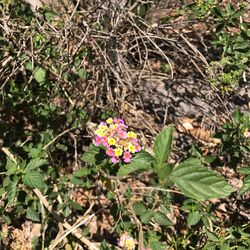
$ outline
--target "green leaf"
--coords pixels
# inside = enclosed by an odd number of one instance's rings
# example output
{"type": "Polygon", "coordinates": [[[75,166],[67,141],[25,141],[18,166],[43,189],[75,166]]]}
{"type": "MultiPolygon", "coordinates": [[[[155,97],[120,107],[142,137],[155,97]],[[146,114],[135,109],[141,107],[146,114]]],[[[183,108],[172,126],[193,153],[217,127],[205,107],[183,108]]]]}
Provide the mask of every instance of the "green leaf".
{"type": "Polygon", "coordinates": [[[164,180],[168,178],[168,177],[171,173],[173,169],[173,166],[167,164],[163,164],[163,165],[160,169],[160,167],[155,169],[156,174],[157,173],[160,180],[164,180]]]}
{"type": "Polygon", "coordinates": [[[39,158],[42,153],[42,152],[41,148],[29,148],[28,153],[29,157],[34,158],[32,159],[39,158]]]}
{"type": "Polygon", "coordinates": [[[44,181],[44,177],[41,173],[33,171],[31,171],[22,176],[24,184],[31,188],[35,188],[42,189],[46,188],[46,185],[44,181]]]}
{"type": "Polygon", "coordinates": [[[155,164],[155,160],[153,156],[147,152],[145,151],[141,151],[133,158],[132,159],[130,164],[125,164],[120,167],[117,174],[118,176],[122,176],[127,175],[135,171],[144,170],[148,170],[153,168],[151,167],[155,164]]]}
{"type": "Polygon", "coordinates": [[[165,214],[160,211],[157,211],[154,215],[154,219],[156,223],[162,226],[168,226],[172,225],[172,223],[165,214]]]}
{"type": "Polygon", "coordinates": [[[15,173],[17,169],[18,165],[9,158],[7,158],[6,166],[5,166],[7,171],[7,175],[10,175],[15,173]]]}
{"type": "Polygon", "coordinates": [[[149,224],[149,223],[152,218],[154,214],[154,211],[150,210],[148,210],[144,212],[140,217],[140,219],[141,223],[145,224],[149,224]]]}
{"type": "Polygon", "coordinates": [[[224,23],[219,23],[216,27],[216,33],[219,33],[220,32],[225,28],[226,24],[224,23]]]}
{"type": "Polygon", "coordinates": [[[6,191],[5,190],[4,188],[0,188],[0,197],[2,197],[6,191]]]}
{"type": "Polygon", "coordinates": [[[47,71],[42,68],[43,67],[39,67],[35,69],[34,72],[34,77],[37,82],[41,85],[43,85],[46,81],[47,75],[47,71]]]}
{"type": "Polygon", "coordinates": [[[52,21],[55,16],[57,16],[56,13],[50,10],[49,10],[47,11],[46,11],[44,15],[47,22],[48,20],[48,22],[52,21]]]}
{"type": "Polygon", "coordinates": [[[10,182],[7,187],[6,190],[7,192],[8,204],[12,204],[14,202],[17,192],[17,188],[18,180],[16,180],[11,182],[10,182]]]}
{"type": "Polygon", "coordinates": [[[133,208],[135,212],[135,214],[140,216],[141,215],[147,211],[147,209],[145,205],[143,203],[139,202],[135,202],[133,205],[133,208]]]}
{"type": "Polygon", "coordinates": [[[214,7],[213,10],[213,12],[216,17],[223,18],[223,15],[220,8],[218,7],[214,7]]]}
{"type": "MultiPolygon", "coordinates": [[[[231,250],[230,244],[228,243],[224,243],[220,245],[220,250],[231,250]]],[[[242,249],[238,247],[237,246],[237,250],[248,250],[246,248],[242,248],[242,249]]]]}
{"type": "Polygon", "coordinates": [[[81,78],[86,79],[87,77],[87,71],[84,69],[80,69],[77,71],[77,75],[81,78]]]}
{"type": "Polygon", "coordinates": [[[202,222],[206,229],[207,227],[207,229],[210,228],[211,228],[211,220],[206,216],[202,216],[201,218],[202,222]]]}
{"type": "Polygon", "coordinates": [[[250,176],[250,166],[246,166],[248,167],[242,167],[238,169],[237,170],[238,173],[248,175],[249,174],[250,176]]]}
{"type": "Polygon", "coordinates": [[[68,217],[72,212],[70,208],[67,206],[63,211],[63,213],[64,217],[68,217]]]}
{"type": "Polygon", "coordinates": [[[250,190],[250,176],[247,176],[244,180],[243,185],[239,191],[239,194],[237,195],[241,195],[250,190]]]}
{"type": "Polygon", "coordinates": [[[150,242],[150,246],[152,250],[166,250],[166,246],[161,242],[155,240],[150,242]]]}
{"type": "Polygon", "coordinates": [[[214,162],[217,158],[217,156],[215,155],[209,155],[204,157],[204,162],[210,164],[214,162]]]}
{"type": "Polygon", "coordinates": [[[29,62],[25,64],[25,69],[29,71],[33,71],[33,66],[31,62],[29,62]]]}
{"type": "Polygon", "coordinates": [[[78,178],[74,176],[72,176],[71,181],[71,183],[77,186],[84,187],[86,186],[86,182],[85,182],[78,178]]]}
{"type": "Polygon", "coordinates": [[[84,167],[80,169],[73,173],[74,176],[79,177],[84,177],[90,174],[91,170],[86,167],[84,167]]]}
{"type": "Polygon", "coordinates": [[[235,123],[239,124],[241,121],[243,115],[242,114],[239,108],[237,108],[236,111],[235,110],[232,114],[233,120],[234,118],[235,123]]]}
{"type": "Polygon", "coordinates": [[[233,5],[230,3],[229,2],[226,6],[226,10],[227,12],[230,16],[234,14],[235,13],[235,9],[233,5]]]}
{"type": "Polygon", "coordinates": [[[69,205],[73,207],[71,208],[73,208],[80,211],[83,209],[81,205],[73,201],[69,201],[69,205]]]}
{"type": "Polygon", "coordinates": [[[82,155],[81,160],[82,160],[87,163],[93,164],[97,164],[104,160],[106,157],[104,150],[100,147],[96,147],[96,146],[92,144],[88,147],[90,148],[82,155]]]}
{"type": "Polygon", "coordinates": [[[28,207],[27,210],[26,215],[27,219],[31,220],[35,222],[40,222],[40,218],[39,213],[32,209],[33,208],[28,207]]]}
{"type": "Polygon", "coordinates": [[[153,148],[155,155],[156,160],[159,166],[160,165],[161,165],[168,160],[169,156],[171,152],[172,147],[173,135],[173,126],[171,125],[164,129],[157,135],[153,148]]]}
{"type": "Polygon", "coordinates": [[[220,198],[225,197],[231,194],[234,190],[226,181],[223,177],[218,175],[214,172],[208,169],[202,165],[199,159],[189,159],[180,164],[175,166],[169,178],[172,181],[176,184],[183,194],[190,197],[198,200],[202,200],[214,198],[220,198]]]}
{"type": "Polygon", "coordinates": [[[213,232],[211,232],[205,229],[207,235],[209,240],[216,242],[219,242],[220,240],[218,236],[213,232]]]}
{"type": "Polygon", "coordinates": [[[8,166],[8,172],[7,170],[6,175],[9,175],[16,174],[16,173],[18,169],[18,165],[14,165],[14,164],[10,166],[8,166]]]}
{"type": "Polygon", "coordinates": [[[200,213],[198,212],[200,211],[195,211],[193,212],[188,214],[187,223],[187,224],[189,227],[195,225],[200,221],[201,217],[200,213]]]}
{"type": "Polygon", "coordinates": [[[25,171],[26,173],[32,170],[37,169],[42,166],[46,164],[47,164],[47,160],[43,159],[31,159],[27,165],[25,169],[25,171]]]}

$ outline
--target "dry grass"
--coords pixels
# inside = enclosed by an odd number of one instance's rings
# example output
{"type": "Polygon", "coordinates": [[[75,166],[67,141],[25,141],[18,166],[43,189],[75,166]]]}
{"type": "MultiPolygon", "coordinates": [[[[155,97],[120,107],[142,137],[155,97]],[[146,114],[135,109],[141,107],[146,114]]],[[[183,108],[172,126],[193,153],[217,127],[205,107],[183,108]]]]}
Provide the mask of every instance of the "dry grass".
{"type": "MultiPolygon", "coordinates": [[[[145,112],[151,112],[145,108],[146,92],[151,82],[165,84],[167,80],[172,80],[189,66],[200,74],[201,79],[205,77],[204,68],[207,64],[206,58],[182,31],[185,20],[179,20],[179,28],[175,22],[165,25],[152,25],[144,19],[134,14],[130,9],[136,9],[128,2],[123,2],[118,5],[114,2],[100,1],[92,5],[87,12],[77,4],[72,12],[61,13],[50,22],[45,21],[41,12],[35,12],[36,18],[31,25],[25,25],[17,18],[10,18],[5,14],[1,19],[1,26],[7,49],[3,48],[4,55],[1,59],[2,67],[0,71],[1,89],[4,89],[9,80],[20,74],[27,84],[32,83],[33,77],[25,68],[26,61],[31,61],[32,65],[40,65],[48,69],[51,80],[56,82],[57,87],[64,93],[70,107],[78,105],[89,108],[94,114],[99,109],[105,109],[116,110],[120,115],[136,117],[137,122],[136,126],[143,127],[149,131],[156,133],[157,129],[153,129],[147,122],[148,118],[145,112]],[[76,73],[81,66],[88,72],[89,77],[85,80],[72,81],[65,78],[65,73],[76,73]],[[88,49],[89,53],[76,68],[74,64],[74,59],[82,48],[88,49]],[[48,45],[53,45],[59,52],[56,58],[45,56],[44,51],[48,45]],[[34,48],[34,41],[38,33],[46,35],[46,42],[39,48],[34,48]],[[167,70],[162,70],[162,64],[167,65],[167,70]],[[64,20],[62,26],[60,19],[64,20]]],[[[152,122],[157,112],[151,110],[152,122]]],[[[163,124],[169,123],[166,112],[163,124]]]]}

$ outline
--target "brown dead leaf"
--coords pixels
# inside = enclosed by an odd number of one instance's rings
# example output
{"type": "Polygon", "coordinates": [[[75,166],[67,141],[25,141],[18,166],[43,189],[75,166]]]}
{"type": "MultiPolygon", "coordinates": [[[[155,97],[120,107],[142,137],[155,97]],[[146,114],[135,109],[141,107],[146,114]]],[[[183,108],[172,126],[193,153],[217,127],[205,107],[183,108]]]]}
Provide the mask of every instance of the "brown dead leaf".
{"type": "Polygon", "coordinates": [[[243,181],[240,179],[236,178],[232,178],[228,180],[230,184],[234,189],[239,190],[241,189],[243,185],[243,181]]]}
{"type": "Polygon", "coordinates": [[[10,249],[15,250],[31,250],[32,248],[32,239],[35,237],[39,237],[41,233],[40,232],[41,228],[41,224],[33,223],[29,221],[27,221],[23,224],[21,229],[16,228],[11,232],[10,237],[12,239],[12,243],[11,244],[10,249]]]}
{"type": "Polygon", "coordinates": [[[232,34],[239,34],[240,32],[240,28],[232,27],[227,27],[227,30],[232,34]]]}
{"type": "Polygon", "coordinates": [[[219,144],[221,141],[221,140],[216,138],[212,138],[212,133],[214,133],[210,130],[205,128],[202,128],[200,123],[195,120],[197,119],[184,117],[183,118],[179,118],[179,125],[177,126],[177,130],[182,133],[186,133],[190,135],[196,139],[207,143],[219,144]]]}
{"type": "Polygon", "coordinates": [[[97,216],[96,218],[96,216],[94,217],[93,218],[89,223],[88,226],[89,232],[91,236],[91,237],[96,234],[97,234],[98,230],[97,216]]]}

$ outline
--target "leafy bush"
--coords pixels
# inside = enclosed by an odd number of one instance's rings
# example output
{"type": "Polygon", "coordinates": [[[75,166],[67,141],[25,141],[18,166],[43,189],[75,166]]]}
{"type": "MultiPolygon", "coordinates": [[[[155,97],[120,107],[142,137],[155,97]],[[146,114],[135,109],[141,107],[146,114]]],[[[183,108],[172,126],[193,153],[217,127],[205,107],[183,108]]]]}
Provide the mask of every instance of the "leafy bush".
{"type": "Polygon", "coordinates": [[[220,59],[215,61],[210,62],[210,66],[207,68],[210,84],[217,88],[224,94],[231,91],[239,84],[240,80],[244,75],[245,70],[249,67],[250,49],[249,40],[250,36],[249,29],[249,24],[245,22],[243,16],[247,12],[246,4],[240,2],[237,6],[230,3],[228,3],[224,6],[220,6],[217,1],[198,1],[195,3],[190,5],[192,12],[198,17],[202,19],[211,17],[214,23],[213,38],[212,43],[218,50],[220,59]]]}
{"type": "MultiPolygon", "coordinates": [[[[90,168],[98,169],[104,178],[120,179],[124,176],[130,175],[132,177],[136,177],[141,172],[149,171],[150,180],[145,188],[156,192],[159,191],[166,192],[161,202],[154,200],[154,196],[143,202],[135,202],[132,209],[141,223],[150,227],[153,221],[163,229],[168,227],[173,223],[165,214],[169,214],[168,209],[172,206],[171,201],[174,197],[175,193],[181,194],[185,197],[189,197],[194,199],[186,199],[182,208],[184,211],[188,212],[187,223],[189,227],[193,226],[199,223],[202,219],[206,226],[205,217],[209,220],[211,215],[209,211],[203,208],[201,200],[226,197],[231,194],[234,190],[222,177],[210,170],[202,164],[201,159],[195,158],[190,158],[176,165],[169,164],[167,162],[171,152],[173,137],[173,126],[169,126],[160,132],[157,137],[153,146],[154,152],[154,156],[144,150],[138,153],[132,158],[130,163],[126,163],[120,162],[118,168],[108,158],[103,150],[103,146],[96,147],[93,144],[83,156],[83,160],[90,164],[90,168]],[[152,207],[153,204],[158,204],[159,208],[152,207]],[[117,177],[110,176],[111,173],[117,175],[117,177]],[[178,191],[174,188],[176,185],[180,191],[178,191]]],[[[157,247],[167,247],[158,240],[151,241],[149,237],[148,242],[153,250],[157,247]]],[[[127,215],[127,211],[123,209],[125,205],[119,205],[123,208],[118,211],[123,216],[127,215]]],[[[116,190],[110,186],[109,182],[105,181],[107,187],[111,192],[116,190]]],[[[133,229],[132,224],[126,230],[133,229]]]]}
{"type": "Polygon", "coordinates": [[[216,137],[221,139],[221,153],[227,155],[229,159],[229,166],[236,167],[240,163],[244,163],[249,156],[250,150],[249,132],[250,130],[250,116],[246,113],[241,112],[238,108],[232,115],[232,122],[225,123],[222,127],[220,132],[215,135],[216,137]]]}
{"type": "MultiPolygon", "coordinates": [[[[250,148],[250,122],[247,114],[236,111],[231,122],[221,126],[216,136],[221,139],[220,152],[207,152],[208,157],[198,154],[174,160],[174,125],[169,125],[160,131],[151,145],[142,144],[136,134],[125,125],[120,126],[120,135],[111,129],[107,134],[103,133],[107,124],[113,125],[114,119],[107,119],[124,113],[116,109],[130,93],[137,90],[131,87],[134,82],[140,82],[149,59],[165,58],[159,65],[159,74],[161,78],[174,73],[170,62],[157,43],[165,40],[158,36],[159,30],[150,28],[143,18],[149,10],[151,3],[129,1],[131,12],[122,13],[116,37],[106,31],[114,20],[106,11],[110,7],[115,14],[118,8],[116,4],[94,9],[96,16],[83,16],[77,10],[66,18],[60,13],[46,7],[34,13],[26,2],[13,0],[1,2],[0,59],[1,63],[0,76],[1,83],[0,92],[1,101],[0,114],[0,248],[21,249],[28,246],[33,249],[76,249],[80,246],[90,249],[150,249],[226,249],[239,247],[249,249],[249,226],[239,221],[221,220],[218,203],[226,204],[230,198],[238,199],[250,190],[250,172],[247,164],[250,148]],[[228,158],[223,164],[232,166],[243,183],[238,189],[219,173],[216,162],[207,160],[211,155],[218,159],[222,155],[228,158]],[[107,120],[103,128],[95,124],[98,119],[107,120]],[[32,243],[25,242],[27,234],[32,238],[32,243]],[[31,230],[25,235],[21,234],[23,228],[31,230]],[[141,69],[134,75],[134,65],[141,69]],[[37,234],[33,235],[33,229],[38,227],[37,234]],[[125,66],[129,63],[133,64],[129,70],[125,66]],[[125,52],[125,47],[134,46],[125,52]]],[[[203,16],[214,14],[217,30],[215,44],[224,51],[221,60],[211,63],[211,81],[224,87],[230,86],[239,80],[248,64],[247,26],[238,22],[244,10],[230,5],[225,9],[214,6],[216,1],[201,1],[192,7],[203,16]],[[232,37],[228,29],[236,25],[242,32],[232,37]]]]}

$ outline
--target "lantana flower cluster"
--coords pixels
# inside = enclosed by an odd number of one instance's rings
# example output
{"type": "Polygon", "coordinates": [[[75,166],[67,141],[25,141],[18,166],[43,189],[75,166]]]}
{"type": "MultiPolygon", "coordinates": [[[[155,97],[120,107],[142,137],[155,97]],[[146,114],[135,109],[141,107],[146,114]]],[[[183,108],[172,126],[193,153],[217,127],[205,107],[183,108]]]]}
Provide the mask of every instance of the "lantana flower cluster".
{"type": "Polygon", "coordinates": [[[120,238],[120,240],[118,242],[118,246],[120,247],[124,250],[134,250],[135,248],[136,243],[137,243],[135,239],[134,239],[126,233],[124,233],[120,238]]]}
{"type": "Polygon", "coordinates": [[[98,126],[97,130],[95,132],[95,136],[94,143],[96,146],[103,145],[106,149],[106,153],[111,159],[112,163],[117,163],[122,162],[129,163],[134,154],[142,150],[139,144],[137,136],[133,131],[128,131],[128,127],[122,119],[114,118],[115,119],[109,118],[105,122],[101,122],[98,126]]]}

